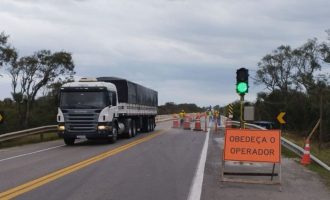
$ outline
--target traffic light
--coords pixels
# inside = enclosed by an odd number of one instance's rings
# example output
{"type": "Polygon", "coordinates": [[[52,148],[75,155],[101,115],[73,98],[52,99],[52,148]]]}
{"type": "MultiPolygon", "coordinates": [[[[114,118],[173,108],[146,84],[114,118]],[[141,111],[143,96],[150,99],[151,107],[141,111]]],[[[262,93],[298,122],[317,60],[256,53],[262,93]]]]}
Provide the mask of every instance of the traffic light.
{"type": "Polygon", "coordinates": [[[248,93],[248,87],[249,89],[248,80],[249,75],[248,73],[248,69],[244,68],[241,68],[236,71],[236,90],[238,94],[243,95],[247,93],[248,93]]]}

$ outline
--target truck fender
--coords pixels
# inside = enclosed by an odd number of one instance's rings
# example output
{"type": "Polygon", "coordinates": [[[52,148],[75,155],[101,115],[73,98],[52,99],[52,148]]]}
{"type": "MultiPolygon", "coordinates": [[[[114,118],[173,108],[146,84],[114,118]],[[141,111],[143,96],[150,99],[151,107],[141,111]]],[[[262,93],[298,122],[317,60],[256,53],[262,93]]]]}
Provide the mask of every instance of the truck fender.
{"type": "Polygon", "coordinates": [[[110,114],[110,107],[106,106],[108,107],[106,107],[101,111],[99,115],[98,122],[108,122],[112,121],[113,117],[114,116],[110,114]]]}
{"type": "Polygon", "coordinates": [[[58,108],[57,121],[59,123],[64,123],[64,116],[60,108],[58,108]]]}

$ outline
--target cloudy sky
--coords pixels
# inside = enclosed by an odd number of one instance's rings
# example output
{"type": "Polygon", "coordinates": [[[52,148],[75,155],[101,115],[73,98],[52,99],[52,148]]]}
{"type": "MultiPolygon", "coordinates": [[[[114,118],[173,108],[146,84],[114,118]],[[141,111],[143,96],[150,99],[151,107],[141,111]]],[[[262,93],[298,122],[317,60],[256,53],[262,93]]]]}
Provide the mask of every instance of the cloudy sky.
{"type": "MultiPolygon", "coordinates": [[[[10,35],[10,43],[17,48],[22,56],[31,54],[35,51],[42,49],[49,49],[53,51],[65,50],[72,53],[76,66],[77,78],[85,76],[92,77],[109,75],[125,78],[157,90],[159,94],[159,105],[170,101],[178,103],[191,102],[201,106],[216,105],[224,105],[240,98],[235,92],[235,73],[237,68],[244,67],[250,69],[250,76],[254,76],[257,64],[263,56],[282,44],[287,44],[293,47],[298,47],[309,39],[316,37],[321,41],[325,41],[327,37],[325,30],[330,28],[330,0],[324,0],[219,0],[63,0],[0,0],[0,30],[10,35]]],[[[10,96],[10,79],[4,75],[0,80],[0,99],[10,96]]],[[[256,94],[265,88],[253,85],[250,78],[250,88],[246,100],[255,100],[256,94]]]]}

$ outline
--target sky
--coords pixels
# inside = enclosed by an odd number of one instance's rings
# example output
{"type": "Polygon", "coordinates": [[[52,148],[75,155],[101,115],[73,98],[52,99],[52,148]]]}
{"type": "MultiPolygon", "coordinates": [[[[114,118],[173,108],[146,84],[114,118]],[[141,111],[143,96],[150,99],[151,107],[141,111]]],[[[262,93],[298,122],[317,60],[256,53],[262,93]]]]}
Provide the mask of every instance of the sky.
{"type": "MultiPolygon", "coordinates": [[[[261,58],[283,44],[298,48],[309,39],[316,37],[321,41],[326,41],[327,37],[325,30],[330,29],[330,0],[234,0],[140,0],[136,1],[128,0],[0,0],[0,32],[4,32],[10,36],[9,42],[18,49],[20,56],[30,55],[39,50],[44,49],[55,51],[67,51],[72,53],[75,64],[76,78],[84,77],[115,76],[127,79],[159,91],[159,105],[169,102],[182,103],[195,103],[200,106],[219,105],[223,106],[240,98],[235,92],[236,70],[242,67],[249,69],[250,77],[250,85],[249,92],[244,98],[249,101],[255,101],[257,92],[265,91],[264,87],[253,84],[257,65],[261,58]]],[[[2,69],[3,75],[0,79],[0,99],[10,96],[11,87],[9,78],[2,69]]]]}

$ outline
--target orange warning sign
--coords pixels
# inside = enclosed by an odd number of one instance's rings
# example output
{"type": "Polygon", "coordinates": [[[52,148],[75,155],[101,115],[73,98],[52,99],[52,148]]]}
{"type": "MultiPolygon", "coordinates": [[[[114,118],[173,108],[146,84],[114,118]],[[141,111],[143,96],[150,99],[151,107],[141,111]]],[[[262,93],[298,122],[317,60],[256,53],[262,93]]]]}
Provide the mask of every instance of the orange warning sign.
{"type": "Polygon", "coordinates": [[[281,134],[280,130],[260,130],[238,129],[226,129],[225,139],[224,156],[224,160],[239,161],[264,162],[280,163],[281,157],[281,134]]]}

